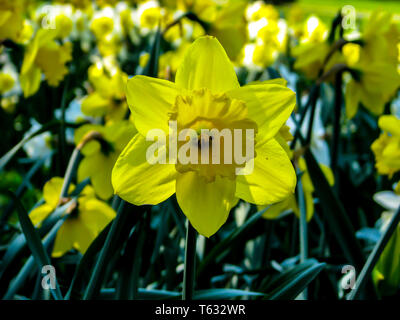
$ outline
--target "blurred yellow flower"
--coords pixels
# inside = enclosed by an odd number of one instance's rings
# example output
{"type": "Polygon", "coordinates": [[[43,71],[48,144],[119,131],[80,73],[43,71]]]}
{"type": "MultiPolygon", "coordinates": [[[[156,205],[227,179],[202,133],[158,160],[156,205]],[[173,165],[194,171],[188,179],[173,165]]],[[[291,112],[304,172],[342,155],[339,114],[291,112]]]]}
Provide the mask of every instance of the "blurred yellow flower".
{"type": "Polygon", "coordinates": [[[70,42],[66,42],[60,45],[55,39],[59,33],[54,30],[50,29],[39,29],[33,39],[28,45],[26,49],[21,69],[20,80],[22,89],[25,97],[31,96],[39,89],[41,78],[41,72],[43,72],[49,85],[56,87],[68,72],[66,65],[72,58],[71,54],[72,46],[70,42]]]}
{"type": "Polygon", "coordinates": [[[77,146],[83,139],[87,139],[88,135],[94,135],[95,138],[85,144],[81,150],[84,157],[81,161],[78,168],[78,183],[89,177],[96,193],[100,198],[105,200],[110,198],[113,193],[113,189],[111,183],[111,172],[116,160],[123,149],[136,132],[133,124],[126,120],[108,124],[104,126],[88,124],[82,126],[76,130],[74,139],[77,146]]]}
{"type": "Polygon", "coordinates": [[[10,74],[2,72],[0,74],[0,93],[1,95],[12,89],[15,83],[15,81],[13,77],[10,74]]]}
{"type": "Polygon", "coordinates": [[[0,40],[9,39],[18,42],[19,38],[24,26],[24,11],[28,1],[24,0],[4,0],[0,2],[0,40]]]}
{"type": "Polygon", "coordinates": [[[85,115],[96,117],[101,116],[105,116],[107,121],[117,121],[122,119],[126,116],[127,106],[125,99],[125,89],[128,76],[123,72],[114,64],[108,68],[100,62],[89,67],[88,74],[89,81],[93,87],[94,91],[89,92],[89,94],[82,99],[82,111],[85,115]]]}
{"type": "MultiPolygon", "coordinates": [[[[72,203],[70,208],[67,211],[68,216],[58,231],[52,253],[52,257],[60,257],[70,250],[75,249],[84,254],[91,243],[97,236],[102,229],[115,217],[116,213],[109,205],[95,198],[94,192],[92,186],[86,186],[81,193],[76,203],[72,203]]],[[[52,177],[44,186],[43,191],[43,195],[45,203],[33,209],[29,215],[34,225],[38,225],[50,215],[57,207],[61,203],[68,201],[68,199],[60,199],[60,195],[63,183],[63,178],[59,177],[52,177]]],[[[70,185],[70,191],[74,188],[70,185]]]]}
{"type": "Polygon", "coordinates": [[[375,115],[383,114],[385,103],[393,96],[400,85],[400,75],[395,68],[386,62],[378,60],[374,63],[369,63],[362,61],[351,67],[359,72],[359,79],[354,77],[347,83],[345,95],[346,109],[346,115],[350,120],[356,113],[360,103],[375,115]]]}
{"type": "Polygon", "coordinates": [[[384,131],[377,140],[375,140],[371,146],[371,148],[375,155],[376,163],[376,167],[379,174],[388,175],[390,179],[396,171],[400,171],[400,119],[399,119],[392,115],[384,115],[379,118],[378,123],[379,127],[384,131]]]}

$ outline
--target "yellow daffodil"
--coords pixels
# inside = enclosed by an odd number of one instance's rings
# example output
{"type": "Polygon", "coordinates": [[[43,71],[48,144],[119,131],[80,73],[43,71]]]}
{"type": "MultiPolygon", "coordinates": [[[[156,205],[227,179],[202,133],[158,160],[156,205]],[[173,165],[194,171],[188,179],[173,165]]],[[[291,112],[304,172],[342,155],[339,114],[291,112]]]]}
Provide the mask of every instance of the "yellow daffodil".
{"type": "Polygon", "coordinates": [[[65,14],[60,14],[55,17],[55,24],[56,30],[58,33],[57,37],[58,36],[60,38],[65,38],[70,35],[71,32],[73,28],[73,23],[71,19],[65,14]]]}
{"type": "Polygon", "coordinates": [[[90,30],[93,32],[97,39],[102,39],[108,36],[113,31],[114,27],[114,21],[112,17],[106,16],[100,16],[102,17],[94,18],[90,26],[90,30]]]}
{"type": "MultiPolygon", "coordinates": [[[[295,93],[276,81],[267,81],[240,87],[233,66],[220,43],[212,36],[198,38],[187,51],[183,61],[179,67],[174,82],[142,76],[135,76],[127,82],[127,98],[138,132],[119,156],[112,173],[112,182],[115,193],[125,200],[137,205],[153,205],[162,202],[175,193],[180,206],[192,225],[202,235],[210,237],[225,223],[231,209],[237,202],[239,198],[259,205],[265,205],[283,200],[294,191],[296,180],[294,169],[285,151],[274,138],[293,110],[295,103],[295,93]],[[255,146],[255,156],[245,163],[244,172],[253,166],[253,172],[246,175],[234,175],[240,165],[236,162],[227,165],[222,161],[217,164],[186,164],[180,160],[165,164],[148,162],[146,156],[148,147],[153,143],[145,139],[150,130],[157,129],[169,135],[169,120],[175,120],[179,130],[186,128],[195,130],[208,129],[247,129],[256,131],[256,143],[252,142],[255,146]]],[[[200,134],[193,145],[199,153],[202,147],[207,148],[200,140],[211,141],[200,134]]]]}
{"type": "Polygon", "coordinates": [[[84,145],[81,151],[84,157],[80,163],[78,169],[78,183],[89,177],[97,195],[102,199],[108,199],[113,193],[113,189],[111,183],[111,171],[120,153],[136,132],[135,128],[128,120],[115,122],[104,126],[87,124],[82,126],[76,130],[74,139],[77,146],[83,139],[87,139],[88,135],[94,135],[94,138],[84,145]]]}
{"type": "Polygon", "coordinates": [[[254,49],[253,58],[253,62],[257,65],[264,67],[268,66],[274,63],[278,57],[279,53],[283,52],[286,48],[286,36],[282,25],[277,21],[273,20],[269,20],[266,26],[260,29],[257,34],[257,42],[254,49]]]}
{"type": "Polygon", "coordinates": [[[344,63],[345,59],[341,53],[336,49],[325,66],[324,64],[328,55],[331,51],[334,45],[329,44],[327,40],[328,34],[328,29],[317,17],[312,16],[304,23],[304,31],[300,41],[299,45],[292,49],[292,53],[296,60],[294,66],[295,69],[303,72],[308,78],[316,79],[322,69],[326,71],[332,68],[336,63],[344,63]]]}
{"type": "Polygon", "coordinates": [[[374,114],[379,115],[383,113],[385,104],[389,101],[400,87],[400,75],[398,71],[398,59],[399,51],[397,45],[400,39],[400,33],[397,26],[393,23],[391,14],[386,12],[374,11],[369,19],[364,31],[362,38],[363,42],[362,46],[348,44],[346,45],[353,53],[348,64],[359,73],[359,77],[354,77],[347,83],[345,96],[346,104],[346,114],[349,119],[353,117],[356,113],[360,104],[361,104],[374,114]]]}
{"type": "Polygon", "coordinates": [[[122,45],[120,35],[117,31],[117,26],[114,22],[117,18],[116,12],[110,7],[107,7],[102,10],[104,11],[97,12],[94,18],[91,23],[90,28],[96,38],[97,43],[97,47],[100,53],[104,57],[111,56],[115,56],[121,51],[122,45]]]}
{"type": "Polygon", "coordinates": [[[21,69],[20,80],[22,89],[25,97],[33,95],[39,88],[41,77],[41,72],[43,72],[49,85],[56,87],[68,72],[66,65],[72,58],[71,53],[72,47],[70,42],[66,42],[61,45],[55,41],[55,39],[59,33],[52,29],[39,29],[33,39],[29,44],[26,49],[23,62],[21,69]]]}
{"type": "Polygon", "coordinates": [[[82,101],[82,112],[87,115],[96,117],[99,116],[106,116],[106,120],[115,120],[117,121],[123,119],[127,110],[127,105],[125,99],[125,87],[128,76],[116,66],[112,65],[109,69],[103,64],[98,63],[91,66],[88,71],[88,77],[90,82],[93,87],[94,91],[90,92],[82,101]]]}
{"type": "MultiPolygon", "coordinates": [[[[107,204],[95,198],[94,189],[90,186],[86,186],[81,193],[76,203],[72,203],[70,208],[67,211],[68,216],[58,231],[52,253],[52,257],[60,257],[70,250],[75,249],[84,254],[91,243],[104,228],[116,215],[115,211],[107,204]]],[[[60,199],[60,195],[63,182],[63,178],[58,177],[54,177],[46,183],[43,190],[43,195],[45,203],[35,208],[29,215],[34,225],[38,225],[54,211],[60,203],[65,203],[69,199],[60,199]]],[[[73,189],[72,185],[69,190],[73,189]]]]}
{"type": "Polygon", "coordinates": [[[238,0],[234,1],[227,1],[223,7],[217,11],[216,17],[211,22],[211,27],[208,33],[216,37],[221,43],[225,49],[230,59],[235,60],[239,55],[243,47],[248,40],[247,27],[245,19],[245,11],[247,4],[245,1],[238,0]]]}
{"type": "MultiPolygon", "coordinates": [[[[230,0],[221,2],[216,0],[181,0],[177,2],[177,7],[184,12],[193,12],[202,21],[209,26],[207,34],[214,36],[218,39],[225,49],[228,55],[232,60],[236,60],[239,56],[243,47],[248,40],[246,20],[245,19],[245,11],[247,6],[247,2],[242,0],[230,0]]],[[[195,30],[197,34],[200,31],[195,30]]]]}
{"type": "Polygon", "coordinates": [[[3,73],[0,73],[0,94],[2,95],[13,88],[15,81],[13,77],[10,74],[1,72],[3,73]]]}
{"type": "Polygon", "coordinates": [[[27,4],[27,0],[4,0],[0,2],[0,40],[9,39],[18,42],[19,38],[24,26],[24,11],[27,4]]]}
{"type": "Polygon", "coordinates": [[[377,61],[374,63],[368,63],[363,61],[351,67],[359,72],[359,79],[353,77],[348,83],[346,87],[345,97],[346,107],[346,115],[350,120],[356,113],[360,103],[375,115],[383,114],[385,104],[395,93],[400,86],[400,75],[394,67],[384,61],[377,61]]]}
{"type": "Polygon", "coordinates": [[[371,148],[375,155],[376,163],[376,167],[379,174],[388,175],[390,179],[396,171],[400,171],[400,119],[399,119],[392,115],[384,115],[379,118],[378,123],[379,127],[384,131],[379,137],[371,146],[371,148]]]}
{"type": "Polygon", "coordinates": [[[366,20],[364,31],[362,37],[364,43],[362,48],[361,59],[365,60],[368,62],[382,61],[383,60],[395,67],[398,63],[397,56],[398,58],[398,49],[397,45],[400,40],[400,33],[398,23],[394,21],[393,14],[385,11],[375,10],[371,14],[367,22],[366,20]]]}

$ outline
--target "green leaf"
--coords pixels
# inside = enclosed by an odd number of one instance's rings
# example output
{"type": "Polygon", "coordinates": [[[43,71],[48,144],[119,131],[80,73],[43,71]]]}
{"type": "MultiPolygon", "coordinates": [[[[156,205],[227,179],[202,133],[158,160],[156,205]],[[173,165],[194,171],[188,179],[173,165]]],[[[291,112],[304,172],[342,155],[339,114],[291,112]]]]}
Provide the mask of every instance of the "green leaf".
{"type": "Polygon", "coordinates": [[[158,29],[155,35],[154,34],[154,38],[151,49],[150,54],[149,60],[143,72],[144,75],[152,77],[157,77],[158,75],[158,64],[160,53],[161,32],[161,28],[159,26],[158,29]]]}
{"type": "MultiPolygon", "coordinates": [[[[373,269],[392,236],[398,227],[400,220],[400,206],[397,211],[393,216],[390,222],[378,243],[375,246],[368,258],[358,277],[356,282],[355,287],[349,295],[347,300],[353,300],[357,298],[366,284],[368,280],[373,269]]],[[[391,259],[396,259],[396,256],[391,256],[391,259]]]]}
{"type": "MultiPolygon", "coordinates": [[[[22,182],[19,186],[15,193],[15,194],[17,198],[21,198],[24,193],[25,189],[30,185],[30,181],[37,171],[42,167],[46,160],[50,158],[53,154],[53,151],[51,154],[36,161],[29,171],[25,174],[22,182]]],[[[13,211],[14,207],[14,203],[15,204],[13,200],[9,201],[9,202],[7,206],[2,213],[0,220],[0,223],[4,223],[8,221],[9,217],[13,211]]]]}
{"type": "Polygon", "coordinates": [[[324,269],[326,263],[320,263],[314,259],[309,259],[304,262],[292,268],[281,273],[281,274],[268,284],[266,291],[269,291],[265,299],[272,300],[290,300],[294,299],[308,286],[311,281],[317,277],[320,272],[324,269]]]}
{"type": "Polygon", "coordinates": [[[355,231],[344,208],[329,184],[326,178],[309,148],[307,149],[304,155],[309,173],[314,187],[322,208],[322,212],[326,221],[342,250],[348,263],[353,265],[357,268],[361,268],[364,262],[364,259],[359,242],[355,235],[355,231]]]}
{"type": "MultiPolygon", "coordinates": [[[[25,263],[11,284],[6,293],[2,299],[5,300],[13,299],[15,294],[23,287],[25,283],[28,278],[35,270],[35,260],[32,254],[25,263]]],[[[64,221],[65,220],[59,220],[53,227],[49,233],[46,236],[43,241],[43,246],[47,252],[51,245],[54,241],[57,234],[58,230],[64,221]]],[[[53,291],[55,290],[50,290],[53,291]]]]}
{"type": "MultiPolygon", "coordinates": [[[[262,293],[249,291],[236,289],[227,289],[211,289],[201,290],[195,291],[193,298],[197,300],[210,300],[227,299],[231,299],[241,297],[261,297],[265,295],[262,293]]],[[[149,289],[139,288],[138,291],[137,299],[148,300],[168,300],[172,299],[174,300],[181,299],[181,293],[172,291],[153,289],[149,289]]],[[[105,299],[115,299],[116,290],[113,288],[109,288],[105,289],[102,289],[100,293],[100,298],[105,299]]]]}
{"type": "Polygon", "coordinates": [[[104,243],[111,226],[112,222],[110,222],[99,234],[91,244],[82,257],[77,267],[72,279],[69,289],[64,298],[65,300],[69,300],[72,294],[76,289],[77,285],[82,278],[84,271],[88,270],[91,266],[91,262],[92,262],[95,256],[101,249],[104,243]]]}
{"type": "Polygon", "coordinates": [[[26,143],[31,139],[36,136],[49,130],[59,125],[60,122],[57,120],[49,122],[49,123],[44,125],[40,128],[26,137],[24,138],[10,150],[3,156],[0,159],[0,171],[2,171],[5,166],[12,158],[23,146],[26,143]]]}
{"type": "MultiPolygon", "coordinates": [[[[149,289],[139,288],[138,290],[137,299],[142,300],[169,300],[171,299],[176,300],[181,298],[181,294],[180,292],[176,292],[164,290],[154,289],[149,289]]],[[[116,296],[116,290],[113,288],[103,288],[105,289],[101,289],[99,297],[102,299],[114,300],[116,296]]]]}
{"type": "Polygon", "coordinates": [[[234,244],[240,242],[247,233],[255,224],[259,220],[269,207],[267,207],[251,216],[245,223],[238,228],[233,231],[230,235],[213,248],[210,252],[204,259],[200,265],[197,274],[198,277],[211,263],[219,263],[221,259],[226,253],[226,252],[232,248],[234,244]]]}
{"type": "Polygon", "coordinates": [[[102,249],[96,262],[87,287],[83,297],[84,300],[94,299],[99,294],[105,275],[106,268],[111,267],[110,259],[112,255],[116,253],[116,251],[120,249],[128,237],[132,228],[137,222],[137,221],[145,207],[126,206],[126,204],[122,199],[116,217],[113,221],[102,249]],[[130,207],[131,208],[135,209],[134,212],[129,212],[130,207]]]}
{"type": "Polygon", "coordinates": [[[230,299],[240,297],[253,297],[255,296],[260,297],[265,295],[262,293],[243,290],[235,289],[207,289],[205,290],[199,290],[194,293],[194,299],[201,300],[225,299],[230,299]]]}
{"type": "MultiPolygon", "coordinates": [[[[9,245],[5,254],[4,254],[0,268],[0,278],[1,280],[4,273],[14,260],[22,251],[26,246],[26,238],[24,234],[20,234],[15,238],[12,241],[9,245]]],[[[53,211],[47,219],[43,223],[41,227],[38,231],[40,237],[41,237],[47,234],[64,214],[74,200],[72,200],[67,203],[53,211]]]]}
{"type": "MultiPolygon", "coordinates": [[[[9,192],[14,199],[17,208],[17,212],[21,226],[23,232],[26,238],[28,247],[29,247],[36,262],[39,268],[39,272],[41,272],[42,267],[46,265],[50,265],[51,261],[44,248],[41,240],[26,211],[17,197],[11,192],[9,192]]],[[[56,282],[56,290],[51,289],[54,299],[59,300],[63,300],[60,290],[56,282]]]]}

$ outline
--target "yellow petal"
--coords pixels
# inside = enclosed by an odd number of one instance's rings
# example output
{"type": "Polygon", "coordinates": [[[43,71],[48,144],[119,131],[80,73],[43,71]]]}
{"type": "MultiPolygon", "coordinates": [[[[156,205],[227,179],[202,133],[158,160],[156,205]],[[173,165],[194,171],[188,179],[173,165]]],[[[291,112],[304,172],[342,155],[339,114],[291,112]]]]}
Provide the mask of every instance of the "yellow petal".
{"type": "Polygon", "coordinates": [[[73,237],[73,248],[77,250],[82,254],[84,254],[97,235],[97,234],[92,231],[85,223],[83,223],[81,218],[79,217],[80,218],[76,219],[75,225],[73,229],[74,233],[70,236],[73,237]]]}
{"type": "MultiPolygon", "coordinates": [[[[64,179],[60,177],[54,177],[45,183],[43,190],[43,196],[46,203],[50,205],[53,209],[56,208],[57,204],[58,204],[64,179]]],[[[70,187],[71,191],[72,187],[70,187]]]]}
{"type": "Polygon", "coordinates": [[[314,204],[313,200],[312,193],[308,192],[304,192],[304,196],[306,207],[306,221],[310,221],[313,215],[314,211],[314,204]]]}
{"type": "Polygon", "coordinates": [[[255,159],[250,160],[245,167],[245,172],[254,164],[254,169],[252,173],[247,175],[237,175],[236,196],[248,202],[260,205],[266,205],[278,202],[288,197],[294,190],[296,183],[296,175],[293,167],[285,151],[275,139],[271,139],[260,148],[256,148],[257,155],[255,159]]]}
{"type": "Polygon", "coordinates": [[[38,225],[44,220],[48,217],[48,215],[55,209],[52,206],[46,203],[44,204],[39,206],[33,209],[29,214],[29,216],[31,220],[33,225],[37,226],[38,225]]]}
{"type": "Polygon", "coordinates": [[[346,111],[346,115],[348,119],[350,119],[354,117],[357,112],[358,108],[358,105],[360,101],[360,85],[354,80],[350,80],[346,87],[345,97],[346,111]]]}
{"type": "Polygon", "coordinates": [[[332,171],[331,168],[323,164],[319,164],[321,169],[325,176],[330,186],[334,185],[334,176],[332,171]]]}
{"type": "Polygon", "coordinates": [[[144,76],[135,76],[127,82],[127,98],[128,104],[132,113],[136,128],[144,136],[146,136],[148,130],[156,128],[161,129],[168,133],[168,122],[169,118],[168,114],[175,101],[178,91],[173,82],[144,76]]]}
{"type": "Polygon", "coordinates": [[[268,140],[275,136],[289,117],[294,108],[296,101],[295,93],[287,87],[267,81],[268,82],[249,85],[227,92],[230,97],[244,101],[247,105],[249,118],[257,122],[258,128],[258,133],[259,137],[256,139],[268,140]]]}
{"type": "Polygon", "coordinates": [[[97,195],[102,199],[106,200],[110,198],[113,193],[113,188],[111,182],[111,174],[116,158],[116,154],[112,155],[106,156],[101,152],[97,152],[92,155],[85,157],[81,162],[78,169],[78,181],[80,182],[89,177],[95,190],[97,195]]]}
{"type": "Polygon", "coordinates": [[[101,116],[105,114],[107,110],[107,108],[111,105],[111,101],[110,100],[105,98],[97,92],[93,92],[82,100],[81,108],[83,113],[87,115],[96,117],[97,116],[101,116]]]}
{"type": "Polygon", "coordinates": [[[396,116],[390,115],[384,115],[379,118],[378,123],[379,126],[382,130],[394,135],[400,136],[400,119],[396,118],[396,116]]]}
{"type": "Polygon", "coordinates": [[[52,256],[53,257],[60,257],[70,250],[73,246],[74,238],[75,236],[74,227],[77,223],[72,219],[67,219],[61,226],[57,233],[53,249],[52,256]]]}
{"type": "Polygon", "coordinates": [[[222,178],[217,176],[214,182],[208,182],[193,171],[178,175],[176,183],[176,192],[177,200],[183,212],[187,217],[192,225],[198,232],[204,236],[209,237],[217,232],[227,219],[230,211],[236,202],[235,195],[235,182],[227,178],[222,178]]]}
{"type": "Polygon", "coordinates": [[[158,164],[160,163],[150,164],[146,159],[146,152],[149,146],[155,142],[148,141],[140,134],[136,134],[135,136],[121,153],[112,171],[112,183],[115,193],[125,200],[136,205],[155,205],[165,200],[175,193],[175,182],[176,172],[174,164],[158,164]]]}
{"type": "Polygon", "coordinates": [[[214,92],[224,92],[240,87],[235,71],[232,64],[223,48],[216,38],[209,36],[197,38],[189,48],[186,53],[183,61],[177,71],[175,81],[177,85],[181,88],[192,90],[195,89],[207,88],[214,92]]]}
{"type": "Polygon", "coordinates": [[[31,96],[37,92],[39,88],[41,80],[41,72],[39,68],[33,65],[30,69],[26,70],[28,71],[20,74],[20,84],[25,98],[31,96]]]}
{"type": "MultiPolygon", "coordinates": [[[[292,210],[297,216],[298,214],[298,210],[295,197],[293,193],[290,196],[285,199],[281,201],[270,206],[267,211],[263,214],[263,218],[270,219],[275,219],[279,217],[282,213],[288,210],[292,210]]],[[[261,210],[266,207],[262,206],[259,206],[259,210],[261,210]]]]}
{"type": "Polygon", "coordinates": [[[94,198],[82,198],[79,202],[79,218],[86,226],[88,228],[97,236],[99,232],[103,230],[109,222],[115,218],[116,212],[106,203],[98,200],[94,198]]]}

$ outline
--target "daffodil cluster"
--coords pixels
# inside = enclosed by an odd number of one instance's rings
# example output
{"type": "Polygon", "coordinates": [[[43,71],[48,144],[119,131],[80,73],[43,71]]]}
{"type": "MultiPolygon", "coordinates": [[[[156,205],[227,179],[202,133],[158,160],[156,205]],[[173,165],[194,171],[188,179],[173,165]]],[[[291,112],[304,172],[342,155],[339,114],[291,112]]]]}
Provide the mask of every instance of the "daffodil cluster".
{"type": "MultiPolygon", "coordinates": [[[[8,168],[22,180],[15,193],[23,200],[35,231],[48,234],[48,223],[59,222],[50,256],[57,258],[70,255],[97,257],[92,251],[104,244],[99,260],[122,261],[117,270],[129,274],[124,264],[140,256],[144,246],[157,245],[165,261],[176,248],[177,264],[163,273],[178,273],[182,266],[180,237],[186,220],[189,239],[192,226],[207,244],[193,254],[202,260],[206,251],[221,240],[238,239],[233,230],[255,226],[235,218],[245,211],[244,217],[263,217],[262,224],[286,232],[279,258],[272,263],[262,255],[260,264],[254,267],[247,256],[238,274],[269,268],[268,263],[281,273],[291,269],[279,264],[283,254],[297,250],[297,234],[286,226],[301,226],[301,252],[292,261],[307,263],[308,248],[318,243],[310,255],[323,259],[332,253],[332,263],[347,264],[354,253],[346,247],[348,239],[358,242],[364,228],[376,222],[375,230],[381,235],[399,205],[400,137],[400,27],[396,14],[380,10],[357,16],[350,27],[345,25],[346,13],[340,9],[327,19],[305,9],[301,4],[273,5],[267,1],[223,0],[57,0],[53,1],[1,0],[0,5],[0,122],[4,143],[0,144],[0,175],[8,168]],[[22,195],[30,187],[35,193],[27,200],[22,195]],[[113,220],[111,231],[98,237],[113,220]],[[334,229],[346,222],[343,232],[334,229]],[[336,244],[330,248],[330,237],[335,238],[336,244]],[[145,240],[157,234],[157,240],[145,240]]],[[[376,287],[396,291],[400,285],[399,268],[399,231],[399,227],[372,273],[376,287]]],[[[16,223],[16,202],[13,198],[0,216],[0,229],[11,242],[25,225],[16,223]]],[[[143,277],[143,283],[150,289],[159,259],[156,253],[151,258],[146,276],[139,272],[119,283],[118,296],[128,283],[138,292],[134,277],[143,277]]],[[[259,228],[245,249],[276,240],[259,228]]],[[[97,264],[95,270],[112,278],[113,270],[102,271],[97,264]]],[[[354,259],[358,264],[364,257],[367,246],[354,259]]],[[[214,253],[221,262],[225,257],[218,247],[214,253]]],[[[171,283],[161,283],[157,289],[169,288],[171,283]]]]}

